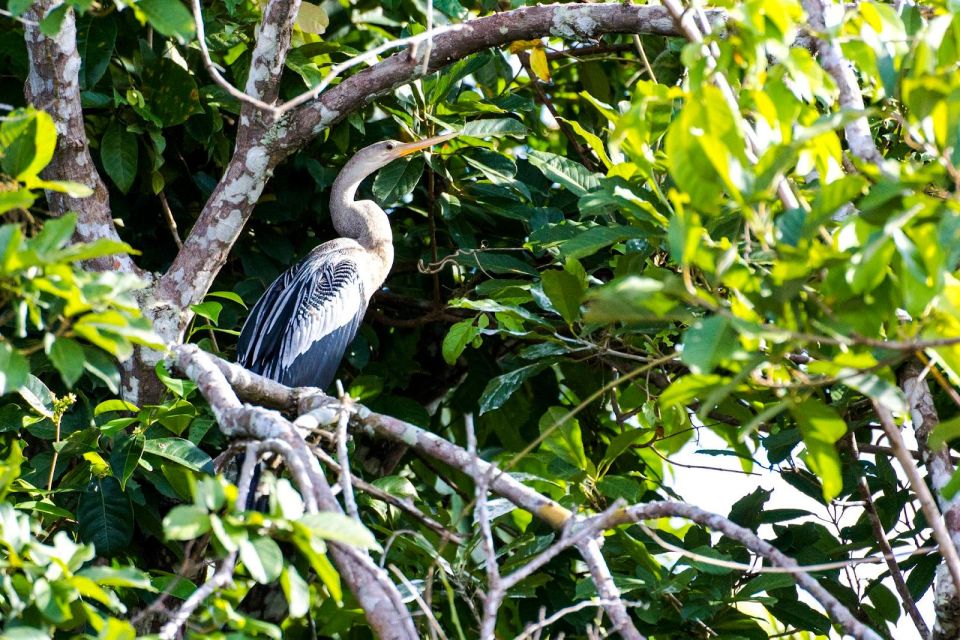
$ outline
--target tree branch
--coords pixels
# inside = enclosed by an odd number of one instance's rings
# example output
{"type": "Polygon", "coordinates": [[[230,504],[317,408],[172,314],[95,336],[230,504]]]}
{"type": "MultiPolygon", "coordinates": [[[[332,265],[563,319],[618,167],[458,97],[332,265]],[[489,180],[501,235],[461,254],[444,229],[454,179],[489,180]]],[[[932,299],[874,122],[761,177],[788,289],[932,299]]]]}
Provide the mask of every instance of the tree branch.
{"type": "MultiPolygon", "coordinates": [[[[420,428],[388,416],[374,413],[358,404],[353,417],[354,427],[373,435],[404,443],[422,454],[476,478],[489,474],[489,486],[491,490],[561,531],[570,526],[582,526],[593,519],[579,517],[557,503],[523,484],[462,448],[420,428]]],[[[790,572],[801,587],[808,591],[847,632],[860,639],[879,640],[880,636],[857,620],[836,598],[825,589],[796,562],[748,530],[723,517],[684,503],[655,502],[633,506],[593,518],[604,518],[604,529],[631,522],[670,516],[684,517],[714,529],[742,543],[749,549],[790,572]]],[[[241,366],[207,356],[234,383],[236,392],[243,398],[256,398],[271,406],[288,408],[296,402],[296,413],[305,413],[321,408],[330,413],[329,420],[333,421],[337,408],[336,401],[318,390],[289,388],[242,370],[241,366]]],[[[591,574],[607,612],[624,638],[642,638],[629,617],[594,537],[576,544],[591,570],[591,574]]]]}
{"type": "MultiPolygon", "coordinates": [[[[843,3],[835,4],[829,0],[802,0],[802,5],[809,18],[810,27],[817,32],[817,48],[821,66],[835,81],[839,90],[839,104],[842,109],[863,112],[865,108],[862,93],[853,66],[844,56],[840,47],[833,39],[831,31],[842,16],[845,9],[843,3]]],[[[857,159],[882,167],[883,158],[875,143],[866,117],[862,116],[844,125],[844,133],[849,149],[857,159]]]]}
{"type": "MultiPolygon", "coordinates": [[[[25,99],[37,108],[46,111],[54,120],[57,132],[57,141],[52,159],[43,172],[44,179],[72,181],[83,184],[92,189],[94,194],[82,199],[64,193],[46,190],[50,213],[57,216],[73,211],[79,215],[74,237],[83,243],[102,239],[121,241],[112,220],[108,192],[93,163],[84,126],[79,87],[79,73],[81,62],[76,43],[76,19],[73,7],[67,7],[59,32],[53,36],[45,36],[38,25],[49,11],[61,4],[56,0],[36,0],[25,14],[24,35],[29,61],[29,74],[25,89],[25,99]]],[[[130,272],[145,276],[126,253],[88,260],[87,264],[93,269],[130,272]]]]}
{"type": "Polygon", "coordinates": [[[815,579],[803,571],[795,560],[787,556],[749,530],[720,515],[711,513],[689,504],[669,501],[663,501],[633,505],[621,511],[619,519],[611,522],[611,526],[621,523],[641,521],[665,517],[682,517],[712,529],[742,544],[754,553],[768,559],[774,565],[789,569],[797,584],[813,596],[845,631],[856,638],[863,640],[880,640],[881,636],[855,618],[850,611],[815,579]]]}
{"type": "MultiPolygon", "coordinates": [[[[209,404],[223,432],[231,438],[243,437],[261,440],[264,448],[280,453],[284,457],[302,492],[308,509],[341,512],[317,461],[296,429],[276,411],[241,404],[217,364],[218,359],[189,344],[176,347],[174,353],[176,366],[198,385],[199,390],[209,404]]],[[[412,640],[417,637],[416,629],[396,587],[368,555],[348,546],[331,542],[329,546],[332,559],[338,567],[344,580],[362,607],[371,626],[381,639],[412,640]]]]}

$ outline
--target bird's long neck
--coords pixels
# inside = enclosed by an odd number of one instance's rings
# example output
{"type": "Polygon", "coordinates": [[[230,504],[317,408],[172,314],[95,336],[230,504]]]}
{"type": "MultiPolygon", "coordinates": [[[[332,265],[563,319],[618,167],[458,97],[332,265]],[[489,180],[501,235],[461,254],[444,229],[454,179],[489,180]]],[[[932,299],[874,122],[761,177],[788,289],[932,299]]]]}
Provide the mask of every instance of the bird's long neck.
{"type": "Polygon", "coordinates": [[[354,239],[382,262],[383,278],[385,278],[393,262],[393,253],[392,232],[387,215],[377,204],[371,201],[356,201],[356,192],[361,181],[371,173],[367,167],[348,162],[338,175],[332,187],[330,203],[331,219],[336,230],[341,236],[354,239]]]}
{"type": "Polygon", "coordinates": [[[374,203],[365,201],[361,202],[356,201],[356,191],[361,181],[370,173],[367,168],[350,162],[340,172],[333,184],[330,203],[331,216],[335,228],[340,235],[356,239],[362,246],[373,249],[375,245],[392,242],[392,233],[388,218],[381,208],[374,203]]]}

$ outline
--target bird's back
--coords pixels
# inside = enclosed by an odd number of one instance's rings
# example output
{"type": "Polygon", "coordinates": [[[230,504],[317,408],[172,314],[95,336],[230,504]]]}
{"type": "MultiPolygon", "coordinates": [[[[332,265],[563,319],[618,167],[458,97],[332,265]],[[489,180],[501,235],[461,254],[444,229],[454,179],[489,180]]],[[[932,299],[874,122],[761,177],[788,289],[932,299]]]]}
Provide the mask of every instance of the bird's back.
{"type": "Polygon", "coordinates": [[[344,353],[354,338],[365,313],[368,299],[362,275],[363,251],[355,242],[342,239],[323,244],[273,282],[253,308],[242,330],[238,343],[238,363],[254,372],[289,386],[313,386],[325,388],[332,382],[344,353]]]}

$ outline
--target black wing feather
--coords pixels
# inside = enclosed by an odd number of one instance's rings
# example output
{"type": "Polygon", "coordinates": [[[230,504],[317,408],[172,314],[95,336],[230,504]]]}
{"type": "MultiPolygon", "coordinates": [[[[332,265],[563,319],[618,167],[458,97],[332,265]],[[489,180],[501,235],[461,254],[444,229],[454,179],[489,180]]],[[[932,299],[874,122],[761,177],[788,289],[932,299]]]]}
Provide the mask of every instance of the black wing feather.
{"type": "Polygon", "coordinates": [[[357,263],[350,257],[338,252],[312,254],[275,281],[255,306],[243,328],[238,345],[238,362],[250,370],[290,386],[316,386],[324,388],[332,381],[344,352],[354,338],[366,310],[366,298],[357,263]]]}

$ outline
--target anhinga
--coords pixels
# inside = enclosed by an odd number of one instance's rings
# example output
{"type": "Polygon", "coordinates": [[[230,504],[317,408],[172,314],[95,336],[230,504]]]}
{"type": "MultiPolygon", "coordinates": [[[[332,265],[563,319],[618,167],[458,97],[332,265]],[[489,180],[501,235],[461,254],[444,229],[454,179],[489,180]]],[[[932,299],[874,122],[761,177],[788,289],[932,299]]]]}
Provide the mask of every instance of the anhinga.
{"type": "Polygon", "coordinates": [[[253,308],[242,329],[238,344],[238,363],[248,369],[288,386],[310,386],[325,388],[331,383],[344,353],[356,334],[371,297],[383,284],[391,268],[394,254],[390,224],[386,213],[373,201],[355,199],[357,190],[363,179],[392,161],[455,137],[457,132],[410,143],[387,140],[361,149],[343,168],[334,182],[330,200],[330,211],[334,227],[342,237],[323,243],[273,282],[253,308]]]}

